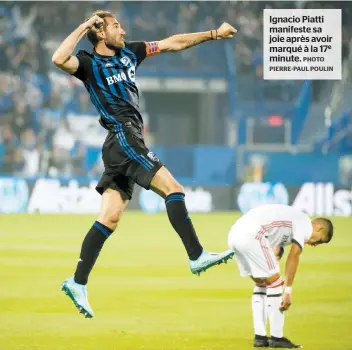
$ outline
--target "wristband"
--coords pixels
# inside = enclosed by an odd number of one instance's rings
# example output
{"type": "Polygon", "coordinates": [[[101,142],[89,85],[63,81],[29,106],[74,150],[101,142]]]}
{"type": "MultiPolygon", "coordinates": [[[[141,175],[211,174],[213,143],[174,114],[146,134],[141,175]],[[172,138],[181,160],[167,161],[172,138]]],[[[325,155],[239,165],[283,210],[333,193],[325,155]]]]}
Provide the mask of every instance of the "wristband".
{"type": "Polygon", "coordinates": [[[292,293],[292,286],[287,286],[284,288],[284,292],[290,294],[292,293]]]}

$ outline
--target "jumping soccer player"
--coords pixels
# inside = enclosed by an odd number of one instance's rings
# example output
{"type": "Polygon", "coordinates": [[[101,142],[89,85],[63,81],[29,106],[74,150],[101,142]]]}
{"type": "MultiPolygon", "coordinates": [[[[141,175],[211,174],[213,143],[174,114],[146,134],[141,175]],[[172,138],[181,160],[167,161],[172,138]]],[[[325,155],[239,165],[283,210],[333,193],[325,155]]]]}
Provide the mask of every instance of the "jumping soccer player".
{"type": "Polygon", "coordinates": [[[252,298],[252,306],[255,336],[254,347],[291,348],[301,348],[283,336],[284,318],[284,311],[288,310],[292,302],[292,285],[299,263],[300,255],[305,244],[316,246],[331,241],[333,234],[333,226],[330,220],[325,218],[318,218],[311,221],[307,215],[290,206],[270,204],[252,209],[240,218],[231,228],[228,239],[229,246],[234,250],[241,276],[250,276],[256,284],[252,298]],[[280,274],[277,256],[281,257],[286,245],[292,245],[286,261],[285,283],[280,274]],[[266,337],[266,320],[268,316],[271,338],[266,337]]]}
{"type": "Polygon", "coordinates": [[[74,276],[63,282],[62,289],[72,300],[79,311],[89,318],[94,316],[88,301],[86,285],[88,281],[88,277],[96,261],[105,241],[115,229],[132,195],[135,182],[146,189],[151,189],[165,199],[167,213],[171,224],[182,240],[188,255],[191,272],[198,275],[212,266],[225,262],[235,254],[231,250],[220,253],[210,253],[204,250],[198,239],[186,207],[184,189],[174,178],[157,157],[146,146],[143,139],[143,122],[139,109],[139,96],[135,81],[136,69],[146,57],[166,52],[177,52],[210,40],[230,39],[238,32],[231,25],[224,23],[216,30],[197,33],[176,35],[160,41],[152,42],[125,42],[126,33],[112,13],[105,11],[96,11],[91,18],[82,24],[63,41],[52,57],[52,62],[62,70],[74,76],[83,82],[90,95],[92,101],[100,115],[100,123],[108,132],[102,151],[105,171],[96,188],[102,196],[101,212],[83,241],[79,260],[74,276]],[[91,53],[79,51],[76,57],[72,54],[77,44],[85,34],[94,47],[91,53]]]}

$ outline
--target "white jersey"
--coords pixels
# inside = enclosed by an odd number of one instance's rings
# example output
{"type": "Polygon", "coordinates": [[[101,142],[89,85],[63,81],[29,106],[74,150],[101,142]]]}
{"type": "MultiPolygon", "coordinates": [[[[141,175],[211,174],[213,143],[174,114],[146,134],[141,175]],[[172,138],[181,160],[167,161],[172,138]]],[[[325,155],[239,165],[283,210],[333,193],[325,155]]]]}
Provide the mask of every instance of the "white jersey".
{"type": "Polygon", "coordinates": [[[236,229],[256,236],[254,237],[259,240],[263,237],[267,238],[271,247],[278,246],[282,247],[291,244],[294,242],[300,245],[302,249],[312,234],[313,229],[309,216],[302,212],[290,206],[275,204],[269,204],[253,208],[245,214],[235,223],[236,229]]]}

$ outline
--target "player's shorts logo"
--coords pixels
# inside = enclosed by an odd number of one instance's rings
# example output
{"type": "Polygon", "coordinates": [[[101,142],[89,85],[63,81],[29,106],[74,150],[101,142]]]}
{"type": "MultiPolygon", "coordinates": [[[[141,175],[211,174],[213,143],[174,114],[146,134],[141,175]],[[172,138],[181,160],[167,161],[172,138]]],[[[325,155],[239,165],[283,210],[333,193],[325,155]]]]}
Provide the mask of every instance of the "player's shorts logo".
{"type": "Polygon", "coordinates": [[[130,58],[129,58],[126,56],[125,56],[121,58],[120,61],[124,66],[129,66],[127,65],[131,62],[130,58]]]}
{"type": "Polygon", "coordinates": [[[147,155],[150,159],[156,162],[160,161],[159,160],[155,153],[151,152],[150,151],[147,155]]]}

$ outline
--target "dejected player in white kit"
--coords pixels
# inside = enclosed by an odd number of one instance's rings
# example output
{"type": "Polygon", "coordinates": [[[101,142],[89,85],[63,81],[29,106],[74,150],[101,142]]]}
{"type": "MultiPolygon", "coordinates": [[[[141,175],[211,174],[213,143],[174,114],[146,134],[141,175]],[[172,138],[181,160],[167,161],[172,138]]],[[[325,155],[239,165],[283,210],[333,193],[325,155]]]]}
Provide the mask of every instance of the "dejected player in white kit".
{"type": "Polygon", "coordinates": [[[234,258],[238,265],[241,276],[250,276],[256,284],[252,298],[253,319],[255,336],[254,341],[254,347],[291,348],[299,348],[303,346],[293,343],[283,336],[284,318],[284,311],[288,310],[292,302],[292,286],[299,262],[300,256],[305,244],[313,246],[330,242],[333,235],[333,226],[330,220],[325,218],[317,218],[311,221],[306,214],[290,206],[272,204],[268,204],[250,210],[233,225],[229,233],[228,241],[230,248],[235,251],[234,258]],[[282,255],[284,247],[288,245],[292,245],[286,261],[285,281],[281,276],[277,257],[282,255]],[[266,334],[266,320],[268,316],[270,326],[270,339],[266,334]]]}

